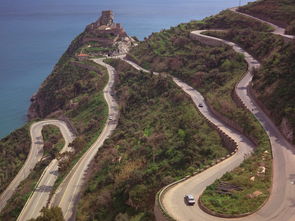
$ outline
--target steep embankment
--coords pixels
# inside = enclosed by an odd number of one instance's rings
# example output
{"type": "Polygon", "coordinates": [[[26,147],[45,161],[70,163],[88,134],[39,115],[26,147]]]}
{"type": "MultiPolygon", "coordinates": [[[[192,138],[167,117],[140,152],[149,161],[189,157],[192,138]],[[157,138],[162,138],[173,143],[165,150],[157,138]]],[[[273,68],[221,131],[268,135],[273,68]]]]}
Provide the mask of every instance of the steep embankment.
{"type": "Polygon", "coordinates": [[[233,28],[238,27],[245,29],[251,25],[253,29],[266,31],[270,30],[268,26],[262,24],[252,19],[243,19],[243,17],[229,11],[225,11],[211,18],[207,18],[200,22],[192,22],[175,27],[152,35],[145,41],[140,43],[138,47],[133,48],[128,55],[128,58],[134,61],[149,70],[153,70],[170,74],[179,78],[204,94],[207,101],[211,108],[222,118],[235,128],[241,131],[252,138],[257,144],[264,133],[262,129],[251,114],[244,110],[236,104],[235,99],[232,95],[233,88],[246,70],[246,65],[242,56],[235,53],[230,47],[222,46],[217,46],[213,47],[205,45],[193,40],[189,37],[190,31],[207,27],[222,29],[228,29],[232,24],[233,28]],[[218,19],[218,21],[212,24],[211,19],[218,19]]]}
{"type": "MultiPolygon", "coordinates": [[[[219,37],[232,41],[240,45],[260,61],[263,65],[259,69],[255,71],[253,81],[252,92],[264,106],[264,110],[268,113],[284,135],[290,142],[295,143],[295,103],[294,99],[295,95],[295,89],[294,81],[290,80],[294,78],[295,74],[295,53],[295,46],[294,41],[284,38],[278,35],[270,34],[268,32],[258,31],[249,28],[245,29],[239,29],[235,28],[226,33],[220,33],[210,34],[219,37]]],[[[211,28],[216,26],[213,24],[218,24],[225,19],[224,18],[214,17],[209,20],[211,28]]]]}
{"type": "MultiPolygon", "coordinates": [[[[131,40],[127,36],[123,28],[112,23],[110,29],[106,28],[100,29],[100,19],[98,21],[88,26],[83,33],[76,38],[54,68],[53,72],[48,77],[41,86],[37,94],[32,97],[32,104],[29,111],[29,116],[30,120],[39,120],[39,118],[54,118],[64,120],[68,125],[77,138],[72,144],[73,151],[63,153],[59,160],[59,175],[57,185],[61,182],[62,178],[66,175],[79,158],[96,139],[101,131],[106,121],[108,111],[103,96],[103,88],[109,78],[105,68],[87,59],[96,56],[100,56],[106,54],[119,53],[122,49],[122,45],[126,47],[131,44],[131,40]]],[[[19,169],[26,158],[29,147],[29,141],[25,141],[27,137],[25,128],[20,135],[19,130],[3,140],[3,159],[6,156],[10,157],[10,147],[6,148],[6,146],[16,147],[17,150],[24,148],[24,154],[14,155],[15,159],[11,159],[12,162],[16,161],[19,169]]],[[[18,190],[22,190],[25,186],[25,192],[33,191],[34,185],[27,185],[28,182],[36,181],[47,163],[40,165],[38,164],[30,177],[24,181],[18,190]]],[[[19,210],[24,204],[25,200],[22,200],[17,206],[17,210],[13,211],[13,201],[9,201],[8,207],[14,216],[9,215],[6,217],[17,217],[19,210]]],[[[12,164],[8,166],[11,171],[11,177],[15,176],[17,171],[12,164]]],[[[3,188],[8,184],[9,180],[6,175],[3,179],[3,188]]],[[[11,197],[16,199],[19,194],[15,192],[15,196],[11,197]]],[[[6,166],[6,160],[1,165],[6,166]]]]}
{"type": "Polygon", "coordinates": [[[121,111],[119,122],[117,128],[102,148],[89,170],[90,179],[80,202],[77,220],[89,220],[93,219],[102,220],[126,219],[153,220],[153,206],[156,192],[164,185],[209,164],[215,159],[225,155],[227,151],[222,147],[221,140],[216,131],[209,127],[206,122],[197,111],[187,95],[186,95],[174,84],[170,78],[161,75],[157,76],[147,73],[139,72],[123,61],[119,60],[111,60],[110,62],[117,70],[118,76],[115,88],[121,111]]]}
{"type": "MultiPolygon", "coordinates": [[[[0,195],[1,203],[1,212],[0,219],[12,220],[16,220],[18,214],[27,200],[31,195],[32,190],[35,188],[41,192],[50,187],[43,184],[36,186],[36,184],[39,179],[41,174],[46,166],[51,162],[62,147],[67,148],[69,143],[73,140],[71,133],[64,122],[53,120],[49,120],[45,121],[41,121],[33,123],[30,128],[31,143],[32,141],[30,152],[24,165],[5,191],[0,195]],[[51,129],[51,125],[55,125],[57,128],[51,129]],[[41,130],[43,134],[43,140],[42,137],[41,130]]],[[[48,170],[46,171],[50,172],[52,171],[48,170]]]]}
{"type": "Polygon", "coordinates": [[[239,11],[246,13],[270,22],[275,24],[284,28],[286,28],[286,34],[289,34],[294,35],[295,33],[295,1],[293,0],[265,0],[261,1],[258,1],[252,2],[245,6],[241,7],[240,7],[239,11]]]}
{"type": "MultiPolygon", "coordinates": [[[[221,184],[227,185],[230,190],[234,184],[235,191],[232,192],[228,200],[241,207],[244,205],[246,212],[254,209],[246,205],[250,200],[255,208],[259,207],[269,195],[269,188],[271,185],[271,161],[267,160],[262,164],[268,171],[267,175],[260,179],[256,179],[254,183],[247,178],[251,176],[261,165],[256,163],[265,156],[264,151],[270,152],[270,147],[267,136],[263,129],[252,115],[241,106],[234,91],[236,85],[246,71],[244,64],[244,56],[239,55],[224,44],[212,43],[214,47],[210,46],[206,46],[189,38],[188,32],[195,28],[200,28],[209,27],[213,29],[226,29],[226,31],[216,32],[225,35],[231,33],[231,29],[242,31],[246,31],[250,26],[256,32],[270,35],[271,28],[266,25],[255,20],[235,13],[230,11],[224,11],[217,15],[207,18],[200,22],[191,22],[187,24],[182,24],[177,27],[154,34],[129,53],[129,58],[149,69],[169,73],[178,77],[201,92],[202,92],[213,112],[221,119],[228,124],[246,135],[257,144],[257,148],[254,154],[243,164],[238,169],[227,175],[227,180],[221,184]],[[247,201],[246,200],[248,192],[243,190],[249,190],[260,189],[265,193],[264,197],[258,200],[254,197],[247,201]],[[265,187],[260,186],[264,183],[265,187]]],[[[238,207],[232,209],[237,213],[242,212],[238,207]]],[[[208,44],[210,39],[206,39],[208,44]]],[[[222,189],[221,185],[217,189],[222,189]]]]}
{"type": "Polygon", "coordinates": [[[0,193],[2,193],[13,179],[22,166],[25,161],[30,149],[30,144],[29,123],[23,127],[13,132],[5,138],[1,139],[0,144],[0,160],[1,158],[0,167],[0,193]]]}

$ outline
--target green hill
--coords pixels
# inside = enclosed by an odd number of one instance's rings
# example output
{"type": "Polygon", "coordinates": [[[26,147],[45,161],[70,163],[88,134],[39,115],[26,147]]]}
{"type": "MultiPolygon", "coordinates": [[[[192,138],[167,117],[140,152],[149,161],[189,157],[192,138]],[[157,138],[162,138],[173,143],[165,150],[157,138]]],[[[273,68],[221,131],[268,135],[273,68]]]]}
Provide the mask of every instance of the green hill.
{"type": "Polygon", "coordinates": [[[215,159],[226,155],[227,151],[222,147],[221,139],[216,131],[212,129],[197,110],[188,96],[174,84],[170,77],[158,76],[137,71],[121,60],[111,60],[110,62],[116,69],[118,73],[118,80],[115,88],[121,109],[119,123],[114,133],[105,143],[98,153],[89,171],[90,179],[79,204],[77,220],[117,220],[121,219],[128,220],[153,220],[153,208],[157,191],[165,185],[211,163],[215,159]]]}
{"type": "Polygon", "coordinates": [[[252,2],[247,5],[240,8],[239,11],[243,12],[268,21],[282,27],[286,28],[286,33],[294,35],[295,33],[295,1],[293,0],[261,0],[263,1],[258,1],[252,2]]]}

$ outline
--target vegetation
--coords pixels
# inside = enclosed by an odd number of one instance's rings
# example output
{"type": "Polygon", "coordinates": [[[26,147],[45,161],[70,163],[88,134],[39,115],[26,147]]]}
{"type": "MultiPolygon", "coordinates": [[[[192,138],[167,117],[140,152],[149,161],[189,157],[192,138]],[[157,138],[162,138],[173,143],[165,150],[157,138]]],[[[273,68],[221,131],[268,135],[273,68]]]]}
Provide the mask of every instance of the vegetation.
{"type": "Polygon", "coordinates": [[[293,0],[261,0],[263,1],[258,1],[252,2],[247,5],[240,8],[239,10],[248,14],[250,14],[263,19],[271,22],[283,27],[287,27],[287,33],[290,34],[295,34],[294,24],[295,20],[295,1],[293,0]]]}
{"type": "MultiPolygon", "coordinates": [[[[237,214],[255,211],[268,197],[271,184],[271,152],[268,139],[264,131],[251,114],[236,105],[232,98],[232,90],[247,68],[242,56],[236,53],[229,47],[215,47],[204,45],[190,39],[190,31],[197,29],[229,29],[224,32],[212,32],[208,34],[236,42],[253,55],[264,65],[254,72],[253,87],[258,99],[266,105],[277,125],[287,122],[288,128],[295,135],[295,86],[293,81],[295,72],[295,42],[285,42],[281,37],[270,34],[270,27],[253,19],[239,15],[227,10],[200,21],[194,21],[152,34],[131,51],[127,57],[149,70],[160,72],[159,77],[136,71],[122,61],[108,60],[117,70],[119,74],[116,86],[116,96],[119,101],[121,115],[117,129],[100,150],[89,169],[88,176],[89,180],[79,205],[77,220],[153,220],[153,205],[156,192],[162,187],[210,163],[215,159],[226,155],[227,151],[221,147],[221,140],[217,133],[211,129],[197,111],[187,96],[164,74],[168,73],[181,79],[201,92],[211,107],[239,126],[245,133],[256,141],[257,147],[254,153],[238,168],[224,176],[206,189],[201,199],[204,205],[216,213],[237,214]]],[[[36,117],[51,117],[63,119],[70,123],[77,136],[72,145],[75,151],[64,153],[69,157],[59,161],[60,175],[55,187],[59,184],[75,163],[95,140],[103,127],[107,114],[107,107],[103,98],[102,90],[107,80],[106,70],[93,62],[77,60],[75,54],[85,52],[95,56],[115,49],[95,42],[86,42],[82,39],[95,37],[85,31],[75,39],[57,64],[53,72],[42,85],[31,108],[36,117]]],[[[24,161],[29,149],[28,125],[0,141],[0,157],[5,160],[0,162],[0,191],[5,189],[24,161]]],[[[241,10],[259,17],[255,10],[265,18],[269,15],[275,15],[272,19],[285,24],[288,34],[294,34],[295,27],[292,0],[265,0],[249,4],[241,10]],[[263,10],[258,9],[267,5],[271,6],[263,10]]],[[[41,162],[20,186],[0,217],[8,220],[16,218],[44,169],[48,163],[48,159],[41,162]]],[[[43,214],[38,220],[50,220],[52,216],[61,218],[59,209],[50,210],[44,209],[43,214]]],[[[54,129],[46,128],[43,135],[52,142],[60,142],[54,129]]],[[[110,41],[113,36],[103,36],[110,41]]],[[[57,153],[48,152],[52,157],[57,153]]],[[[54,145],[56,149],[63,144],[54,145]]]]}
{"type": "Polygon", "coordinates": [[[58,127],[51,125],[45,125],[42,130],[42,134],[44,142],[44,146],[43,147],[44,151],[44,155],[47,156],[47,155],[52,159],[56,158],[56,157],[60,150],[64,147],[65,143],[64,139],[58,127]]]}
{"type": "Polygon", "coordinates": [[[0,140],[0,160],[1,158],[0,165],[0,193],[2,193],[13,179],[23,165],[26,159],[30,149],[31,140],[29,132],[29,128],[30,124],[27,124],[21,128],[16,130],[6,137],[0,140]]]}
{"type": "Polygon", "coordinates": [[[198,89],[205,97],[214,110],[216,110],[231,120],[243,130],[245,134],[251,137],[258,142],[259,139],[265,135],[264,131],[254,117],[249,112],[238,107],[232,99],[232,92],[236,84],[247,70],[247,66],[242,55],[238,54],[229,47],[213,47],[204,45],[196,41],[190,40],[189,33],[196,28],[217,28],[219,24],[223,24],[223,28],[232,25],[239,28],[239,22],[233,18],[242,20],[240,27],[249,27],[250,24],[258,30],[268,30],[268,26],[259,25],[252,19],[243,20],[244,17],[236,14],[232,15],[233,12],[225,11],[219,15],[205,19],[203,22],[193,22],[186,24],[182,24],[169,30],[165,30],[159,33],[155,33],[149,37],[146,41],[140,43],[138,47],[132,49],[129,55],[129,57],[144,67],[148,69],[173,75],[181,79],[193,87],[198,89]]]}
{"type": "MultiPolygon", "coordinates": [[[[107,118],[108,111],[106,103],[103,96],[103,89],[108,79],[108,75],[106,69],[91,61],[83,60],[85,61],[78,60],[74,57],[79,51],[81,46],[82,32],[72,43],[55,67],[52,73],[43,83],[34,99],[32,106],[30,108],[31,119],[48,118],[53,118],[65,120],[71,127],[72,131],[76,134],[76,138],[72,144],[74,151],[58,154],[59,150],[63,147],[64,142],[57,128],[50,126],[46,127],[42,130],[45,141],[45,150],[46,158],[39,164],[35,168],[27,179],[23,181],[3,212],[1,216],[7,218],[12,217],[16,218],[24,205],[28,197],[33,190],[43,170],[53,157],[58,157],[60,173],[55,188],[56,188],[75,163],[97,138],[104,125],[107,118]]],[[[2,192],[21,167],[29,151],[30,145],[30,138],[28,130],[29,124],[23,128],[14,132],[8,137],[0,141],[0,150],[4,160],[0,164],[1,184],[2,192]]]]}
{"type": "Polygon", "coordinates": [[[220,137],[206,122],[196,109],[189,98],[172,81],[169,77],[157,76],[137,71],[121,60],[108,60],[116,69],[118,73],[117,83],[115,87],[121,111],[118,125],[114,133],[105,143],[98,153],[89,171],[91,178],[81,199],[79,205],[77,220],[153,220],[153,206],[156,192],[162,187],[183,176],[209,164],[215,159],[226,155],[227,151],[222,148],[220,137]]]}
{"type": "Polygon", "coordinates": [[[224,175],[221,179],[215,181],[212,185],[208,186],[200,198],[200,199],[204,206],[213,211],[218,213],[225,214],[237,215],[245,213],[251,213],[260,208],[268,197],[271,188],[272,170],[271,164],[272,158],[271,153],[267,151],[262,152],[257,152],[243,162],[241,166],[237,168],[233,171],[224,175]]]}
{"type": "Polygon", "coordinates": [[[64,220],[61,208],[57,207],[55,207],[48,209],[49,208],[44,208],[41,210],[41,214],[38,218],[34,219],[30,219],[29,221],[64,221],[64,220]]]}
{"type": "Polygon", "coordinates": [[[43,171],[50,162],[52,160],[48,158],[38,163],[27,178],[20,183],[15,192],[7,203],[5,207],[1,212],[0,216],[0,220],[3,220],[12,221],[16,220],[28,199],[32,192],[35,188],[38,181],[43,171]]]}
{"type": "Polygon", "coordinates": [[[244,133],[256,141],[257,147],[254,154],[238,168],[213,184],[209,186],[202,197],[203,204],[214,211],[227,214],[248,212],[257,209],[269,195],[269,188],[271,185],[271,152],[268,138],[262,127],[250,113],[242,108],[239,108],[233,100],[232,95],[235,86],[247,69],[243,56],[238,54],[228,47],[215,47],[203,45],[189,38],[189,32],[195,29],[229,29],[224,32],[216,32],[213,34],[223,38],[230,35],[234,38],[241,37],[241,41],[246,38],[251,39],[251,43],[245,41],[246,49],[256,51],[259,56],[269,53],[272,49],[263,46],[268,44],[274,46],[274,43],[279,44],[269,34],[270,29],[268,26],[230,11],[224,11],[217,15],[207,18],[200,22],[191,22],[187,24],[182,24],[176,27],[153,34],[145,41],[140,43],[139,46],[131,50],[129,57],[146,68],[155,71],[171,74],[185,81],[190,85],[202,92],[206,99],[213,109],[241,127],[244,133]],[[268,172],[261,177],[256,177],[255,181],[248,180],[255,175],[262,163],[268,172]],[[261,33],[267,40],[260,43],[258,39],[261,35],[236,35],[231,33],[242,32],[252,32],[261,33]],[[237,188],[226,194],[219,190],[222,185],[229,185],[237,188]],[[262,191],[263,195],[259,195],[259,200],[255,197],[248,197],[251,191],[262,191]],[[267,160],[261,161],[262,158],[267,160]]]}
{"type": "MultiPolygon", "coordinates": [[[[25,180],[21,182],[16,191],[8,202],[6,206],[1,213],[0,220],[4,219],[9,221],[12,220],[16,220],[27,200],[32,193],[32,192],[36,187],[36,185],[43,171],[46,167],[51,161],[51,160],[55,158],[58,153],[64,145],[64,140],[59,130],[56,126],[47,125],[43,127],[42,132],[44,143],[44,154],[42,160],[36,166],[30,174],[25,180]]],[[[29,139],[30,141],[30,136],[29,139]]]]}
{"type": "Polygon", "coordinates": [[[198,29],[246,29],[250,29],[254,31],[258,31],[269,32],[273,30],[272,27],[256,20],[242,15],[240,15],[229,10],[225,10],[216,15],[205,18],[201,23],[201,24],[198,29]]]}
{"type": "Polygon", "coordinates": [[[288,80],[294,78],[295,74],[294,70],[295,46],[294,42],[285,42],[282,37],[263,32],[253,31],[250,29],[244,29],[240,30],[234,29],[222,34],[216,32],[210,34],[215,36],[224,38],[228,40],[236,42],[253,55],[263,64],[262,67],[254,72],[253,87],[255,93],[257,97],[266,107],[270,111],[272,118],[277,125],[277,126],[282,127],[283,123],[287,121],[287,128],[289,133],[293,134],[293,138],[290,137],[291,142],[295,143],[295,107],[294,96],[295,98],[294,81],[288,80]]]}

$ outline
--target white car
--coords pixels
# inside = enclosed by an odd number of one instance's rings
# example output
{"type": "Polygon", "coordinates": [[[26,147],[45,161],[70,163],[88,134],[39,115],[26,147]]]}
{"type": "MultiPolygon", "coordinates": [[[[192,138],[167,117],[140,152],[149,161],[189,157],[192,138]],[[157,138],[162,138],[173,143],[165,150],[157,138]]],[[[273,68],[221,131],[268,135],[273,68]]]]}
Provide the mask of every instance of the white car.
{"type": "Polygon", "coordinates": [[[190,205],[194,205],[195,204],[195,200],[193,196],[194,195],[189,194],[188,195],[184,195],[186,196],[184,197],[187,204],[190,205]]]}

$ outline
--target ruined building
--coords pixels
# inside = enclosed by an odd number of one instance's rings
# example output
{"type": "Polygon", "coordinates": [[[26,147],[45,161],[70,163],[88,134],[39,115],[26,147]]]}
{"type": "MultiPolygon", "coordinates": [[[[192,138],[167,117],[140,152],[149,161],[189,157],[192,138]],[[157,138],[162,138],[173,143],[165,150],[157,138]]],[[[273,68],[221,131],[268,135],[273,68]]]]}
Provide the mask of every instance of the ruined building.
{"type": "MultiPolygon", "coordinates": [[[[102,11],[100,18],[96,22],[92,23],[86,27],[86,31],[81,40],[83,44],[88,44],[92,46],[101,48],[108,49],[101,52],[103,54],[110,55],[114,55],[118,54],[127,53],[132,44],[134,40],[128,36],[124,29],[123,29],[119,23],[114,23],[114,16],[112,11],[108,10],[106,11],[102,11]]],[[[83,56],[78,56],[80,60],[83,56]]]]}
{"type": "Polygon", "coordinates": [[[127,35],[125,31],[121,26],[119,23],[114,23],[114,16],[112,11],[108,10],[109,11],[102,11],[102,15],[101,16],[96,22],[91,24],[87,26],[87,30],[97,35],[98,34],[109,34],[110,36],[117,37],[127,37],[127,35]]]}
{"type": "Polygon", "coordinates": [[[109,11],[102,11],[102,15],[101,16],[98,20],[97,23],[99,23],[101,27],[102,25],[111,26],[113,24],[114,16],[112,11],[108,10],[109,11]]]}

